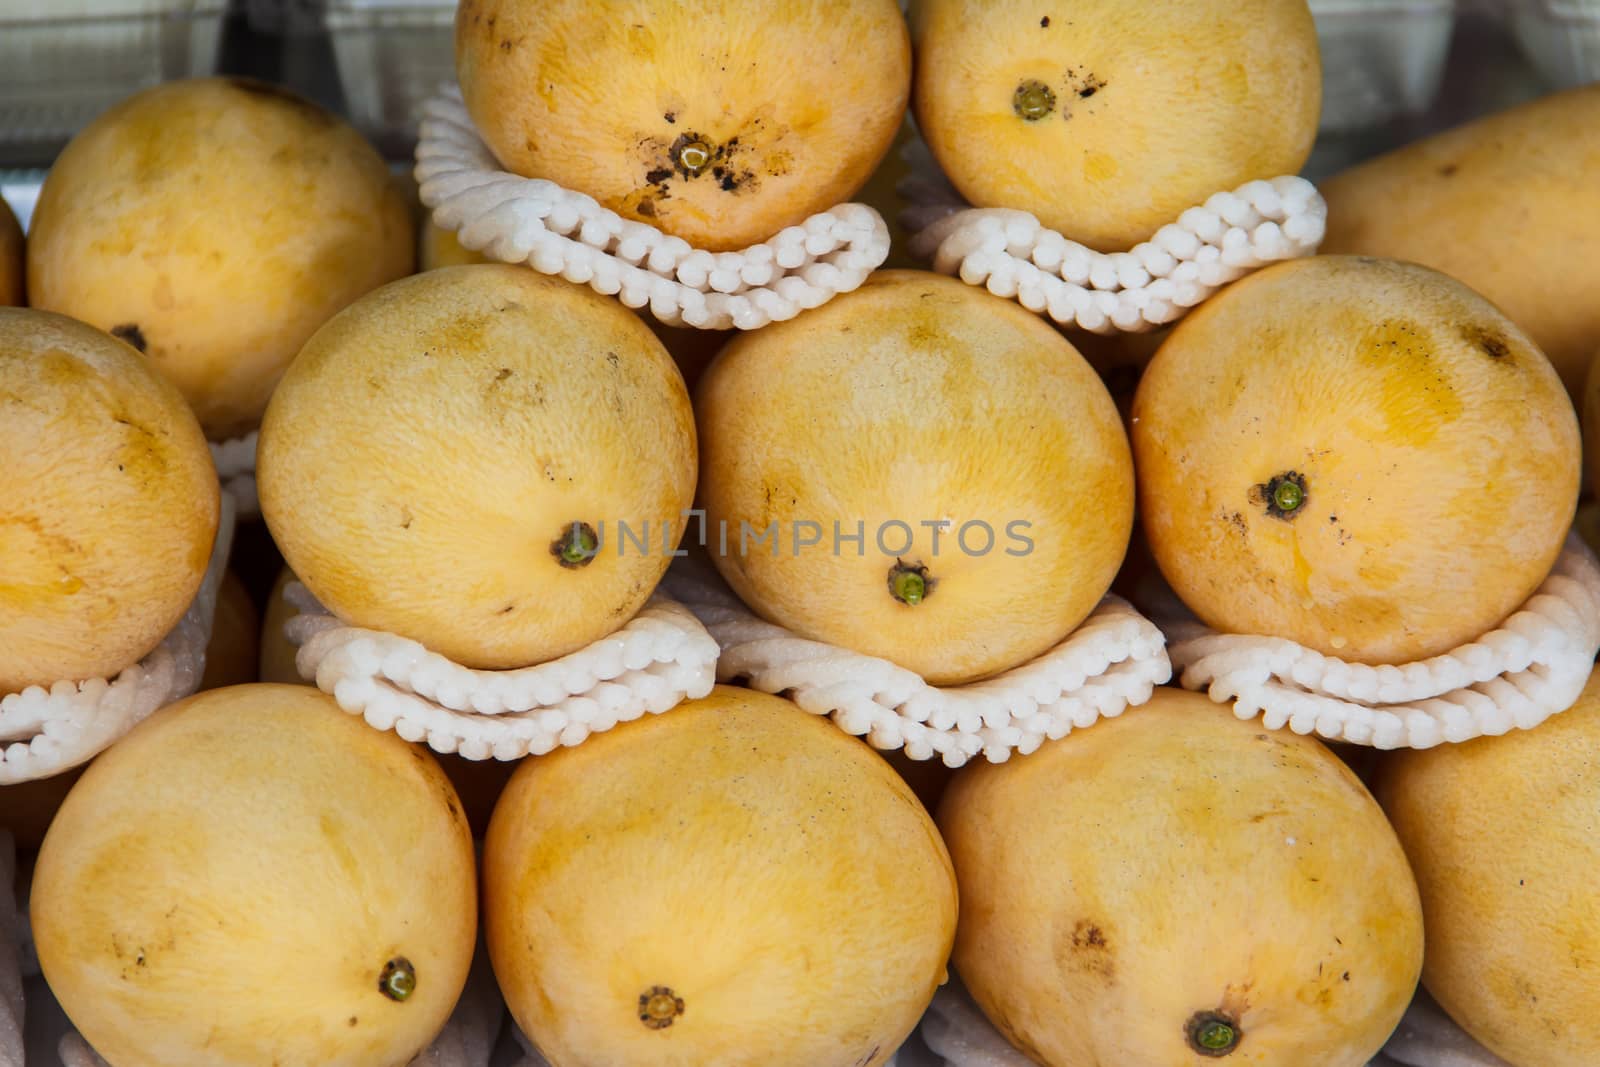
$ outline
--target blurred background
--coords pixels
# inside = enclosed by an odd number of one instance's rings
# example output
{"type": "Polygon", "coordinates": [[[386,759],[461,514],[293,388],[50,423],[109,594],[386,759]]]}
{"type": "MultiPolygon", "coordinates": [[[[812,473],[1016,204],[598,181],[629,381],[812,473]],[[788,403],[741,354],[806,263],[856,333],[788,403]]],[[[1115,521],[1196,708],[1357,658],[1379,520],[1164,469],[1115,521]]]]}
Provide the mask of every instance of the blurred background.
{"type": "MultiPolygon", "coordinates": [[[[119,99],[163,80],[212,74],[248,75],[285,84],[353,120],[401,170],[409,166],[419,102],[452,76],[453,0],[0,0],[0,190],[26,223],[42,174],[74,132],[119,99]]],[[[1325,91],[1322,137],[1305,173],[1314,180],[1400,143],[1554,89],[1600,79],[1600,0],[1310,0],[1323,44],[1325,91]]]]}

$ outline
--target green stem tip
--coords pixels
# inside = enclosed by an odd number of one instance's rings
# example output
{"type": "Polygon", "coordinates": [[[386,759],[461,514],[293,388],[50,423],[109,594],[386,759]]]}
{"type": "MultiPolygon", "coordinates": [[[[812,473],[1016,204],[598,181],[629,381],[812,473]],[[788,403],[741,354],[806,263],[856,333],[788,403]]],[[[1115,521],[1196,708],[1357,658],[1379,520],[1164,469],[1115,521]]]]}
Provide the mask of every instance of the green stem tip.
{"type": "Polygon", "coordinates": [[[1291,470],[1272,477],[1269,481],[1255,488],[1258,501],[1264,504],[1269,515],[1281,519],[1290,519],[1303,508],[1308,498],[1307,480],[1303,474],[1291,470]]]}
{"type": "Polygon", "coordinates": [[[573,522],[566,527],[561,535],[551,543],[551,552],[564,567],[575,568],[584,566],[591,562],[598,552],[599,538],[593,527],[584,522],[573,522]]]}
{"type": "Polygon", "coordinates": [[[684,134],[675,144],[672,149],[672,156],[675,163],[691,176],[699,175],[711,164],[714,154],[712,147],[703,139],[684,134]]]}
{"type": "Polygon", "coordinates": [[[1029,122],[1039,121],[1054,112],[1056,104],[1056,95],[1048,85],[1036,80],[1027,80],[1018,85],[1013,98],[1013,108],[1018,115],[1029,122]]]}
{"type": "Polygon", "coordinates": [[[666,1029],[672,1025],[675,1019],[684,1013],[684,1001],[669,987],[655,985],[640,995],[638,1004],[640,1021],[648,1028],[654,1030],[666,1029]]]}
{"type": "Polygon", "coordinates": [[[414,965],[405,957],[396,957],[387,962],[380,973],[378,985],[383,995],[394,1001],[404,1003],[416,989],[417,979],[414,965]]]}
{"type": "Polygon", "coordinates": [[[1235,1022],[1227,1016],[1214,1012],[1198,1012],[1191,1018],[1186,1029],[1190,1044],[1194,1051],[1206,1056],[1217,1057],[1227,1055],[1237,1047],[1242,1036],[1235,1022]]]}
{"type": "Polygon", "coordinates": [[[888,577],[888,584],[891,594],[896,600],[911,606],[916,606],[923,602],[930,593],[933,583],[925,566],[917,565],[908,565],[898,559],[895,566],[890,569],[888,577]]]}

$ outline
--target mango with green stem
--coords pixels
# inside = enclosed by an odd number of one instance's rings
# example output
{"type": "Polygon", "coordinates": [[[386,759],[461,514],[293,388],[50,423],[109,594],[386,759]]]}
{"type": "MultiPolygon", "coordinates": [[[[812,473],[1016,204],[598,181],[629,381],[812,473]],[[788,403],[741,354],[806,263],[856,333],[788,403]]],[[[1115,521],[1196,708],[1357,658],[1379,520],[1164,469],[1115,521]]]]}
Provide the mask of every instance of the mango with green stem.
{"type": "Polygon", "coordinates": [[[974,206],[1025,210],[1073,240],[1105,252],[1127,251],[1190,208],[1252,180],[1296,174],[1309,156],[1321,111],[1321,69],[1315,26],[1306,0],[1076,0],[1068,5],[1016,0],[913,0],[910,13],[916,59],[913,107],[921,133],[947,177],[974,206]]]}
{"type": "Polygon", "coordinates": [[[701,0],[671,4],[639,0],[463,0],[456,19],[456,66],[466,106],[481,136],[505,169],[595,197],[603,206],[710,251],[738,250],[854,197],[888,151],[904,115],[910,87],[910,47],[905,23],[895,0],[701,0]]]}
{"type": "Polygon", "coordinates": [[[1159,568],[1184,603],[1210,627],[1227,632],[1289,639],[1329,656],[1367,664],[1404,663],[1446,652],[1498,626],[1544,582],[1562,550],[1577,504],[1581,456],[1577,417],[1553,366],[1527,335],[1482,297],[1440,273],[1416,265],[1354,257],[1322,256],[1267,268],[1221,292],[1177,325],[1145,372],[1134,401],[1132,436],[1139,476],[1140,520],[1159,568]]]}
{"type": "Polygon", "coordinates": [[[1091,612],[1110,586],[1128,546],[1133,506],[1132,458],[1116,407],[1093,369],[1055,329],[1017,305],[946,277],[914,271],[887,271],[803,316],[736,337],[704,374],[695,397],[702,443],[701,495],[718,569],[754,612],[803,636],[892,661],[938,684],[958,684],[1013,668],[1058,644],[1091,612]]]}

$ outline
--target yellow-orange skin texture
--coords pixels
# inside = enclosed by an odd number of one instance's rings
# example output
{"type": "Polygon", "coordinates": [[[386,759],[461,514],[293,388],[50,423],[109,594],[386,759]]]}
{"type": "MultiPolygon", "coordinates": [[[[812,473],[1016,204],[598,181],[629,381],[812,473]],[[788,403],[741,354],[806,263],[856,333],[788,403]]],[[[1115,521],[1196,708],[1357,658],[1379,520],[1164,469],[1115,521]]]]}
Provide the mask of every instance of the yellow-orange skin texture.
{"type": "Polygon", "coordinates": [[[402,1067],[439,1033],[464,985],[477,934],[474,847],[453,789],[431,754],[340,710],[330,696],[306,687],[250,685],[204,692],[159,712],[96,760],[72,790],[46,836],[34,874],[31,918],[43,974],[68,1015],[90,1044],[116,1067],[259,1067],[270,1064],[317,1064],[332,1067],[402,1067]],[[404,1002],[388,998],[379,987],[384,965],[400,956],[414,965],[417,988],[404,1002]]]}
{"type": "Polygon", "coordinates": [[[70,315],[130,340],[183,392],[212,440],[253,430],[281,373],[305,341],[328,317],[368,290],[412,271],[415,235],[406,203],[378,153],[350,126],[321,108],[275,87],[235,79],[199,79],[169,83],[134,95],[99,117],[75,137],[53,165],[35,209],[28,249],[28,289],[33,305],[70,315]]]}
{"type": "Polygon", "coordinates": [[[0,198],[0,306],[22,306],[25,302],[25,277],[24,236],[18,220],[4,200],[0,198]]]}
{"type": "Polygon", "coordinates": [[[1012,1043],[1044,1067],[1199,1067],[1218,1062],[1267,1067],[1364,1067],[1388,1038],[1412,998],[1422,961],[1423,931],[1417,888],[1384,814],[1350,769],[1316,740],[1240,720],[1202,695],[1158,687],[1151,702],[1003,764],[973,763],[959,773],[942,800],[938,820],[955,865],[963,902],[952,964],[981,1007],[1012,1043]],[[1213,1058],[1191,1048],[1188,1024],[1199,1013],[1216,1013],[1236,1028],[1239,1043],[1225,1057],[1213,1058]]]}
{"type": "Polygon", "coordinates": [[[463,0],[456,21],[456,66],[464,98],[478,132],[506,169],[590,195],[609,209],[716,252],[764,241],[786,227],[849,199],[864,185],[896,136],[909,97],[911,57],[907,28],[895,0],[695,0],[667,5],[654,0],[463,0]],[[712,156],[702,170],[685,166],[681,144],[702,143],[712,156]]]}
{"type": "Polygon", "coordinates": [[[1600,243],[1600,188],[1592,178],[1600,169],[1600,88],[1598,84],[1540,98],[1409,145],[1355,167],[1321,185],[1330,213],[1323,252],[1379,256],[1424,264],[1455,277],[1494,303],[1534,339],[1555,365],[1574,398],[1581,396],[1586,368],[1600,342],[1600,262],[1593,251],[1600,243]]]}
{"type": "Polygon", "coordinates": [[[0,619],[0,695],[28,687],[114,675],[149,653],[176,625],[200,588],[220,518],[220,488],[204,436],[182,397],[127,345],[85,324],[40,310],[0,308],[0,619]]]}
{"type": "Polygon", "coordinates": [[[945,174],[974,206],[1024,209],[1069,238],[1103,251],[1127,251],[1217,192],[1234,189],[1247,181],[1299,173],[1315,138],[1321,106],[1320,56],[1313,19],[1305,0],[1101,0],[1047,3],[1019,0],[912,0],[911,21],[916,58],[913,106],[920,130],[945,174]],[[1017,111],[1018,87],[1034,83],[1049,91],[1049,113],[1031,121],[1017,111]]]}
{"type": "Polygon", "coordinates": [[[477,265],[437,269],[385,286],[338,315],[314,336],[286,374],[263,421],[258,452],[258,486],[263,515],[286,562],[324,606],[352,625],[399,633],[467,666],[497,670],[540,663],[586,646],[628,622],[653,591],[686,527],[696,479],[696,436],[687,390],[669,354],[635,313],[585,288],[512,265],[477,265]],[[568,568],[551,549],[576,523],[587,523],[603,541],[587,564],[568,568]],[[621,536],[621,524],[650,538],[648,551],[621,536]]]}
{"type": "Polygon", "coordinates": [[[649,1064],[653,1067],[804,1067],[885,1064],[907,1038],[942,980],[956,925],[957,896],[949,858],[930,816],[891,767],[863,744],[779,697],[720,686],[707,698],[591,736],[584,744],[522,762],[494,812],[484,850],[484,901],[488,950],[513,1017],[555,1066],[649,1064]],[[648,994],[659,986],[683,1003],[682,1014],[662,1013],[666,1026],[645,1025],[648,994]]]}
{"type": "Polygon", "coordinates": [[[200,689],[207,690],[257,681],[260,637],[260,619],[248,591],[239,577],[231,569],[225,573],[218,592],[211,636],[206,651],[206,661],[200,689]]]}
{"type": "Polygon", "coordinates": [[[1582,456],[1577,417],[1552,365],[1520,329],[1469,289],[1424,267],[1348,257],[1319,257],[1269,268],[1223,291],[1180,323],[1146,370],[1134,403],[1133,445],[1138,468],[1141,521],[1160,569],[1180,597],[1205,623],[1221,631],[1288,638],[1330,656],[1367,663],[1402,663],[1438,654],[1483,635],[1515,611],[1549,574],[1574,517],[1582,456]],[[1304,503],[1285,515],[1271,508],[1272,485],[1292,473],[1303,481],[1304,503]]]}
{"type": "Polygon", "coordinates": [[[1573,707],[1533,730],[1419,751],[1388,753],[1380,767],[1377,791],[1417,874],[1427,930],[1423,983],[1441,1006],[1475,1039],[1514,1067],[1587,1067],[1600,1061],[1600,905],[1593,882],[1600,860],[1596,821],[1600,806],[1600,680],[1593,676],[1573,707]]]}
{"type": "MultiPolygon", "coordinates": [[[[692,389],[706,366],[725,343],[732,330],[706,330],[685,326],[668,326],[656,319],[646,307],[635,312],[664,344],[684,376],[686,385],[692,389]]],[[[496,262],[463,247],[459,242],[455,233],[427,223],[422,230],[420,269],[430,270],[442,267],[496,262]]]]}
{"type": "Polygon", "coordinates": [[[863,286],[797,318],[735,337],[703,376],[696,395],[702,445],[701,495],[717,567],[746,603],[765,618],[807,637],[890,660],[937,684],[958,684],[1015,667],[1057,644],[1088,615],[1109,587],[1128,547],[1134,496],[1131,454],[1115,404],[1090,366],[1053,328],[1019,306],[948,278],[921,272],[877,272],[863,286]],[[899,566],[925,566],[932,584],[921,604],[907,604],[890,592],[890,574],[899,566]],[[776,522],[778,544],[754,540],[776,522]],[[860,546],[833,537],[854,535],[860,523],[865,537],[860,546]],[[820,542],[796,549],[796,531],[820,542]]]}

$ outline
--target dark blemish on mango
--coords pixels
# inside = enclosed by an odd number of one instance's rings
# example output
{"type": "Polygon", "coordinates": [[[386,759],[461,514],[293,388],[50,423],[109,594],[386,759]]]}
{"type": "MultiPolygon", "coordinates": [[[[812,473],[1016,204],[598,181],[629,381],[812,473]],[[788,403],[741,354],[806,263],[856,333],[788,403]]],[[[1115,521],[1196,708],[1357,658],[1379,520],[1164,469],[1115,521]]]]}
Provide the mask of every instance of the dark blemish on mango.
{"type": "Polygon", "coordinates": [[[675,112],[669,111],[664,113],[663,118],[669,124],[676,124],[676,116],[675,112]]]}
{"type": "Polygon", "coordinates": [[[1066,84],[1069,91],[1075,93],[1080,99],[1087,99],[1092,97],[1099,91],[1108,87],[1108,83],[1104,79],[1100,78],[1092,72],[1086,72],[1079,69],[1072,69],[1066,73],[1066,84]]]}
{"type": "Polygon", "coordinates": [[[515,609],[516,604],[512,603],[505,606],[499,610],[498,614],[503,616],[512,613],[515,609]]]}
{"type": "Polygon", "coordinates": [[[1498,333],[1477,325],[1470,325],[1462,328],[1461,333],[1462,337],[1492,358],[1498,361],[1508,359],[1511,354],[1510,346],[1505,338],[1498,333]]]}
{"type": "Polygon", "coordinates": [[[109,331],[111,335],[127,343],[142,353],[147,353],[147,341],[140,328],[137,324],[128,323],[115,326],[109,331]]]}
{"type": "Polygon", "coordinates": [[[663,1030],[670,1027],[677,1018],[685,1013],[685,1002],[669,987],[657,985],[650,988],[639,995],[638,1008],[640,1021],[650,1030],[663,1030]]]}
{"type": "Polygon", "coordinates": [[[1049,28],[1051,21],[1049,16],[1043,16],[1040,21],[1040,28],[1049,28]]]}
{"type": "Polygon", "coordinates": [[[1088,920],[1081,920],[1075,925],[1072,937],[1072,943],[1075,948],[1090,950],[1107,951],[1108,943],[1100,927],[1088,920]]]}
{"type": "Polygon", "coordinates": [[[1443,177],[1451,177],[1460,171],[1459,165],[1453,163],[1442,166],[1438,169],[1438,174],[1443,177]]]}
{"type": "Polygon", "coordinates": [[[357,1026],[358,1022],[358,1018],[355,1016],[351,1016],[348,1020],[347,1025],[351,1027],[357,1026]]]}
{"type": "Polygon", "coordinates": [[[645,217],[652,218],[657,217],[657,211],[654,200],[647,199],[641,201],[635,210],[637,214],[645,217]]]}
{"type": "Polygon", "coordinates": [[[645,178],[647,183],[653,185],[658,185],[665,182],[671,178],[673,173],[671,169],[662,167],[658,167],[647,171],[645,178]]]}

